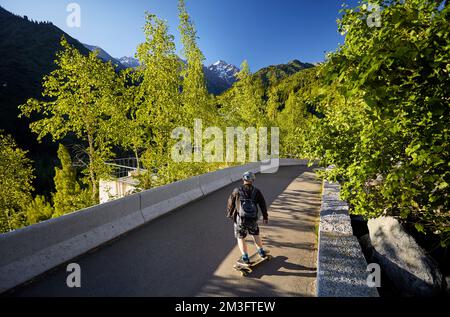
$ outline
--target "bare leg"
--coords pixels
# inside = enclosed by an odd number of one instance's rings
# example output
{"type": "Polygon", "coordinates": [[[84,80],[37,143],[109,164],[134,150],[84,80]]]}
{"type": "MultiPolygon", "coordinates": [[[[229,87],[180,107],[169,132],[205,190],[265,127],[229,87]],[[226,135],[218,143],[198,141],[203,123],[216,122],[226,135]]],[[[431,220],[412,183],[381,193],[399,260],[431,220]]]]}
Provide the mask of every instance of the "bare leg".
{"type": "Polygon", "coordinates": [[[247,254],[248,254],[247,243],[246,245],[245,239],[237,239],[238,241],[238,245],[240,250],[242,254],[242,255],[247,254]]]}
{"type": "Polygon", "coordinates": [[[260,236],[258,235],[254,235],[253,238],[254,241],[258,248],[258,249],[262,249],[263,248],[263,244],[260,236]]]}

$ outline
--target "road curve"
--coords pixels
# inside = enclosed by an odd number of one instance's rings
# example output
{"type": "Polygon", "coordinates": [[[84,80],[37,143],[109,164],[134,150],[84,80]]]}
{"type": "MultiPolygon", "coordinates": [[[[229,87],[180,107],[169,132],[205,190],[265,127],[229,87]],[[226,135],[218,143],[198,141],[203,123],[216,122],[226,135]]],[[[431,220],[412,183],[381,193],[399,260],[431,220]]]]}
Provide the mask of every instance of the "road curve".
{"type": "Polygon", "coordinates": [[[221,189],[203,198],[149,223],[73,261],[81,265],[81,288],[67,288],[66,283],[67,274],[65,265],[61,266],[8,294],[7,296],[194,296],[315,296],[316,260],[316,236],[314,230],[318,218],[320,203],[320,184],[311,169],[303,166],[281,167],[276,174],[258,174],[256,185],[264,194],[269,206],[270,225],[261,226],[262,236],[274,259],[261,265],[250,277],[243,278],[231,268],[239,253],[233,236],[232,223],[225,216],[226,199],[238,182],[221,189]]]}

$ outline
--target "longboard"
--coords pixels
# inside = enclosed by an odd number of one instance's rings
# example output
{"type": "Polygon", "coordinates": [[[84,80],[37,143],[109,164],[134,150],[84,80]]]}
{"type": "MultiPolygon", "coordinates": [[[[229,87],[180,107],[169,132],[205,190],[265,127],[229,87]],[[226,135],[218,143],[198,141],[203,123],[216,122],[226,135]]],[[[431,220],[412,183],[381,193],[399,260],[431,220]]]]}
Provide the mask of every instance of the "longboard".
{"type": "Polygon", "coordinates": [[[267,249],[266,252],[266,256],[265,258],[261,258],[258,253],[253,254],[250,258],[250,264],[245,264],[241,258],[239,259],[233,267],[235,270],[240,272],[243,277],[248,276],[248,274],[252,273],[255,267],[262,263],[266,261],[268,261],[273,258],[272,257],[269,253],[270,253],[267,249]]]}

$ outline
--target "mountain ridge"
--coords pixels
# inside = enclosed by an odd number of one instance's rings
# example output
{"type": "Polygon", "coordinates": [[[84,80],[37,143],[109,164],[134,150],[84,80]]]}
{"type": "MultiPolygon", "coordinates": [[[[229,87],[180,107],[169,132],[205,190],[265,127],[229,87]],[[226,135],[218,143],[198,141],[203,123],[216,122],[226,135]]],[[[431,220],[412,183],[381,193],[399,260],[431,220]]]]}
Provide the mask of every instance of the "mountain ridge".
{"type": "Polygon", "coordinates": [[[0,6],[0,125],[2,131],[12,135],[20,147],[29,151],[29,157],[33,160],[36,173],[35,188],[53,188],[53,182],[55,155],[57,145],[48,138],[44,138],[42,143],[38,142],[35,134],[30,131],[29,126],[31,119],[23,118],[17,118],[20,112],[18,106],[25,103],[30,98],[40,98],[42,91],[42,78],[56,68],[54,61],[56,52],[62,48],[60,44],[61,38],[64,36],[68,42],[75,47],[84,55],[90,52],[77,40],[54,25],[50,22],[36,22],[24,17],[12,13],[0,6]]]}
{"type": "Polygon", "coordinates": [[[270,65],[259,70],[253,74],[254,77],[259,78],[262,82],[264,87],[269,87],[267,86],[273,85],[290,76],[295,74],[302,70],[315,67],[315,65],[310,63],[304,63],[296,59],[294,59],[285,64],[270,65]]]}
{"type": "MultiPolygon", "coordinates": [[[[206,84],[208,91],[214,95],[218,95],[229,89],[237,80],[236,74],[241,70],[239,68],[222,60],[218,60],[218,61],[208,66],[204,65],[203,68],[205,76],[206,84]]],[[[133,57],[126,56],[119,58],[112,57],[107,51],[98,46],[93,45],[83,44],[89,51],[97,51],[99,58],[106,62],[111,62],[118,67],[119,70],[129,68],[137,68],[140,64],[139,60],[133,57]]],[[[180,58],[181,61],[186,62],[180,58]]]]}

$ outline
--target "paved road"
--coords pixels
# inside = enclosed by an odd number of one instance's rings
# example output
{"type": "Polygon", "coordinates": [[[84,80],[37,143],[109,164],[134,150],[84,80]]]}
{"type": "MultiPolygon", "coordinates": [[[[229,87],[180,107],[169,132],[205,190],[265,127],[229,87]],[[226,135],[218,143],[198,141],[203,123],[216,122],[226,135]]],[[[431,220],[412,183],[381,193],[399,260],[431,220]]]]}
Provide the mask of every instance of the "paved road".
{"type": "Polygon", "coordinates": [[[10,294],[16,296],[293,296],[313,296],[315,292],[316,262],[316,238],[314,230],[318,215],[320,203],[320,183],[309,168],[297,166],[281,167],[278,173],[258,175],[256,186],[262,190],[270,207],[269,211],[270,223],[266,226],[261,226],[262,234],[267,246],[271,251],[275,258],[259,267],[249,278],[243,278],[231,268],[239,253],[233,236],[232,223],[225,216],[226,199],[237,183],[228,186],[212,194],[145,225],[75,260],[81,267],[81,279],[82,287],[78,289],[70,289],[65,285],[67,274],[64,265],[58,268],[10,294]]]}

